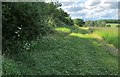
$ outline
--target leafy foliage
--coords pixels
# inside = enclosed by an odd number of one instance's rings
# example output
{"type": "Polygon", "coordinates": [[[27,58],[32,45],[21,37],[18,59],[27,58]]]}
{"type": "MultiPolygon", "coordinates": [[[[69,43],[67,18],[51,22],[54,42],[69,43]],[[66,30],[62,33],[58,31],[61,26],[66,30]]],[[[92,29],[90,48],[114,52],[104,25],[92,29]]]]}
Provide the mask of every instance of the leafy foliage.
{"type": "Polygon", "coordinates": [[[96,20],[94,26],[99,27],[105,27],[106,26],[106,22],[102,20],[96,20]]]}
{"type": "Polygon", "coordinates": [[[84,24],[84,20],[82,19],[74,19],[74,23],[79,26],[82,27],[84,24]]]}
{"type": "Polygon", "coordinates": [[[30,41],[36,39],[37,37],[41,37],[45,35],[53,32],[51,27],[50,27],[48,22],[50,19],[51,18],[55,19],[59,17],[62,18],[64,18],[69,15],[61,9],[57,9],[57,8],[62,5],[57,2],[55,3],[51,2],[53,3],[38,2],[40,3],[25,2],[13,3],[14,2],[7,3],[7,2],[2,4],[3,11],[2,12],[2,17],[3,25],[2,29],[3,33],[3,39],[2,37],[3,43],[3,51],[9,53],[7,52],[13,53],[17,53],[24,50],[22,50],[22,49],[24,45],[28,41],[30,41]]]}
{"type": "Polygon", "coordinates": [[[71,26],[74,25],[74,21],[70,18],[72,17],[66,17],[66,19],[65,23],[71,26]]]}
{"type": "Polygon", "coordinates": [[[94,21],[87,20],[89,21],[85,21],[85,25],[83,26],[94,26],[94,21]]]}
{"type": "MultiPolygon", "coordinates": [[[[74,25],[74,22],[73,21],[67,12],[66,12],[62,9],[60,8],[58,8],[54,11],[53,12],[50,16],[48,16],[50,20],[49,21],[50,24],[54,26],[62,26],[61,22],[65,24],[70,26],[74,25]]],[[[59,5],[60,5],[60,4],[59,3],[59,5]]]]}
{"type": "Polygon", "coordinates": [[[111,27],[111,25],[107,25],[107,27],[111,27]]]}
{"type": "Polygon", "coordinates": [[[85,21],[85,25],[83,26],[87,26],[92,27],[90,26],[95,27],[105,27],[106,26],[106,22],[102,20],[98,20],[94,21],[90,20],[86,20],[88,21],[85,21]]]}
{"type": "Polygon", "coordinates": [[[101,20],[104,21],[107,23],[118,23],[120,21],[117,19],[106,19],[107,20],[103,19],[105,20],[101,20]]]}

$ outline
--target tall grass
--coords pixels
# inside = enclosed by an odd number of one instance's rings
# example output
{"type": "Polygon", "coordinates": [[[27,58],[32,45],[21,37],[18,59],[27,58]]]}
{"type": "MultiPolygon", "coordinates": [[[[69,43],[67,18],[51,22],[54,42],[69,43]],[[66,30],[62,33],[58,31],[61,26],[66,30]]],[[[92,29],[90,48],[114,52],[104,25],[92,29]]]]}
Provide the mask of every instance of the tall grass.
{"type": "Polygon", "coordinates": [[[116,27],[98,27],[94,28],[95,31],[93,32],[103,37],[105,41],[106,40],[109,44],[113,44],[117,49],[118,47],[118,28],[116,27]]]}

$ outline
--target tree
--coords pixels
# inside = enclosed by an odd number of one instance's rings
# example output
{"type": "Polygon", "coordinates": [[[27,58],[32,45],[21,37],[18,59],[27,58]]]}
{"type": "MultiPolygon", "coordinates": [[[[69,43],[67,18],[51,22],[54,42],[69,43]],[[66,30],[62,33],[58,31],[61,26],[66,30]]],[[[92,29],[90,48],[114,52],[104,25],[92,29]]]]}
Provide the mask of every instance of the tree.
{"type": "Polygon", "coordinates": [[[105,25],[108,27],[111,27],[110,23],[109,25],[105,25]]]}
{"type": "Polygon", "coordinates": [[[53,3],[49,3],[49,10],[52,10],[50,11],[49,11],[49,15],[47,16],[48,18],[49,24],[52,26],[63,26],[61,23],[61,22],[66,24],[67,25],[73,25],[73,21],[70,17],[68,13],[66,12],[61,8],[58,7],[63,6],[57,2],[58,3],[54,2],[56,3],[51,2],[53,3]],[[53,5],[54,4],[56,5],[53,5]],[[51,6],[50,7],[50,5],[51,5],[51,6]],[[51,8],[52,8],[53,9],[51,9],[51,8]],[[57,9],[56,10],[56,8],[57,8],[57,9]]]}
{"type": "Polygon", "coordinates": [[[95,22],[95,26],[98,27],[105,27],[106,26],[106,22],[102,20],[96,20],[95,22]]]}
{"type": "MultiPolygon", "coordinates": [[[[6,3],[2,3],[2,21],[3,25],[2,30],[3,34],[2,37],[3,45],[3,49],[2,47],[3,53],[9,54],[8,53],[12,54],[16,54],[16,53],[24,51],[25,50],[22,50],[25,43],[29,41],[31,41],[39,37],[40,39],[43,35],[44,36],[53,32],[53,31],[49,25],[49,20],[53,19],[54,20],[59,19],[57,20],[63,21],[61,20],[66,20],[66,17],[70,16],[69,15],[68,13],[61,9],[58,9],[59,6],[61,6],[61,4],[57,2],[46,3],[44,2],[35,3],[33,2],[21,2],[17,3],[11,2],[4,2],[6,3]]],[[[54,22],[53,24],[55,24],[54,22]]]]}
{"type": "Polygon", "coordinates": [[[92,26],[90,27],[95,26],[95,22],[90,20],[86,20],[88,21],[85,21],[85,26],[90,26],[88,27],[92,26]]]}
{"type": "Polygon", "coordinates": [[[82,27],[84,24],[85,23],[83,19],[74,19],[74,24],[78,25],[78,26],[82,27]]]}
{"type": "Polygon", "coordinates": [[[102,20],[98,20],[94,21],[90,20],[86,20],[88,21],[85,21],[85,26],[87,26],[92,27],[90,26],[97,27],[105,27],[106,26],[106,22],[102,20]]]}
{"type": "Polygon", "coordinates": [[[101,21],[105,21],[107,23],[118,23],[120,21],[117,19],[105,19],[101,21]]]}
{"type": "Polygon", "coordinates": [[[74,25],[74,21],[70,18],[72,17],[66,17],[66,24],[71,25],[69,26],[74,25]]]}
{"type": "Polygon", "coordinates": [[[25,42],[33,40],[37,38],[37,37],[41,37],[52,32],[51,28],[47,25],[49,25],[47,20],[49,20],[48,18],[49,14],[51,16],[53,15],[53,11],[54,13],[58,13],[54,11],[59,10],[56,8],[59,6],[52,4],[54,3],[49,3],[41,2],[37,3],[27,2],[21,2],[17,3],[11,2],[4,2],[6,3],[2,3],[2,7],[3,11],[2,12],[2,19],[3,25],[2,29],[3,35],[2,34],[3,38],[2,36],[3,44],[3,48],[1,49],[5,52],[2,52],[8,54],[8,53],[13,54],[15,54],[19,52],[20,52],[24,51],[22,50],[25,42]]]}

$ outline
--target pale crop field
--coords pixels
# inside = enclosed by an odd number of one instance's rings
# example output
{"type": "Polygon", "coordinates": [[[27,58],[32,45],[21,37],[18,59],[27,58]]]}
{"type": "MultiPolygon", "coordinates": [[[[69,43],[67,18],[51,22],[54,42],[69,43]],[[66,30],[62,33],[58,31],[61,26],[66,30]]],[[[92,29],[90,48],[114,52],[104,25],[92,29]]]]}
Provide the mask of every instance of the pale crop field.
{"type": "Polygon", "coordinates": [[[98,34],[99,36],[104,37],[102,38],[110,44],[114,44],[113,45],[118,48],[118,27],[95,27],[97,28],[92,28],[94,29],[94,33],[98,34]]]}
{"type": "Polygon", "coordinates": [[[111,27],[115,27],[118,26],[118,23],[108,23],[105,25],[111,25],[111,27]]]}

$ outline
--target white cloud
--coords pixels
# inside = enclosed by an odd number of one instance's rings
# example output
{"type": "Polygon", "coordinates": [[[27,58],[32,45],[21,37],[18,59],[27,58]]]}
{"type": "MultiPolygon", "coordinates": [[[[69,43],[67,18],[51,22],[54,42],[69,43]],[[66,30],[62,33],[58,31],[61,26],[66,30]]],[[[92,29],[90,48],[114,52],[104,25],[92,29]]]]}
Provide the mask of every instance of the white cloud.
{"type": "Polygon", "coordinates": [[[89,0],[85,1],[85,7],[88,9],[92,9],[96,7],[96,5],[100,4],[101,2],[101,0],[89,0]]]}
{"type": "MultiPolygon", "coordinates": [[[[65,1],[61,3],[64,5],[60,8],[63,8],[65,11],[69,13],[72,18],[79,18],[77,17],[84,18],[97,18],[95,19],[102,18],[117,18],[118,16],[118,9],[117,11],[118,7],[118,0],[113,0],[115,1],[111,0],[77,0],[73,2],[64,2],[66,1],[70,1],[68,0],[63,0],[65,1]],[[80,1],[84,1],[85,2],[80,2],[80,1]]],[[[72,1],[74,0],[70,0],[72,1]]]]}
{"type": "Polygon", "coordinates": [[[74,3],[80,2],[84,2],[86,0],[57,0],[60,2],[76,2],[74,3]]]}

